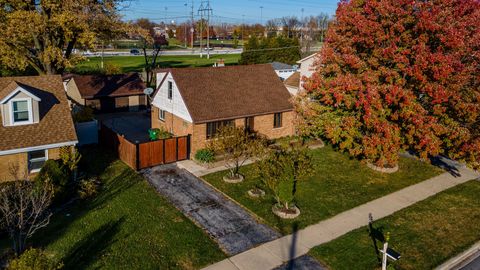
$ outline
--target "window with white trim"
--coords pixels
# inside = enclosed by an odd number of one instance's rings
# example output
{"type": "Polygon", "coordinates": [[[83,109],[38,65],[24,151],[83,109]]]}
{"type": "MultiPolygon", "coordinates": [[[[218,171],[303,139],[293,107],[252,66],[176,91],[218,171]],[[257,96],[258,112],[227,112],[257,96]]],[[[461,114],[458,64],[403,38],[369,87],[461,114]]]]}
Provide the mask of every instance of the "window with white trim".
{"type": "Polygon", "coordinates": [[[12,118],[13,124],[24,123],[33,121],[30,119],[31,115],[30,108],[30,104],[28,100],[12,100],[11,105],[12,118]]]}
{"type": "Polygon", "coordinates": [[[161,110],[160,108],[159,113],[159,119],[163,121],[165,121],[165,110],[161,110]]]}
{"type": "Polygon", "coordinates": [[[36,150],[38,151],[34,151],[28,152],[28,162],[30,174],[31,173],[39,172],[47,160],[48,158],[48,150],[36,150]]]}
{"type": "Polygon", "coordinates": [[[173,96],[173,84],[170,80],[168,83],[168,99],[172,100],[173,96]]]}

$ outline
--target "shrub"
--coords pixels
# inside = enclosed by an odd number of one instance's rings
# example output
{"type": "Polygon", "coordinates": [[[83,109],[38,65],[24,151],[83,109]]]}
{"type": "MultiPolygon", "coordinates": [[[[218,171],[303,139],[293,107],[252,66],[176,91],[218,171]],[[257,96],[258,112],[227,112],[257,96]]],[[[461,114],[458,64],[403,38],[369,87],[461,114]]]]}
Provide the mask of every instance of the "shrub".
{"type": "Polygon", "coordinates": [[[94,197],[98,192],[99,186],[98,182],[96,178],[91,178],[89,179],[80,181],[78,193],[81,199],[86,199],[94,197]]]}
{"type": "Polygon", "coordinates": [[[57,263],[43,251],[38,249],[33,249],[33,248],[26,251],[20,256],[18,258],[14,259],[9,262],[8,270],[54,270],[61,269],[64,265],[61,263],[57,263]]]}
{"type": "Polygon", "coordinates": [[[196,152],[195,157],[196,160],[201,162],[204,163],[211,163],[215,161],[215,155],[213,150],[206,148],[205,149],[201,149],[196,152]]]}
{"type": "Polygon", "coordinates": [[[73,114],[73,118],[74,122],[79,123],[92,121],[94,118],[94,110],[90,107],[79,107],[73,114]]]}
{"type": "Polygon", "coordinates": [[[41,185],[41,183],[48,183],[53,186],[54,194],[54,204],[60,204],[69,197],[67,186],[70,178],[69,174],[60,163],[59,161],[53,160],[47,160],[38,175],[36,176],[35,181],[41,185]]]}
{"type": "Polygon", "coordinates": [[[103,71],[105,75],[117,75],[122,73],[122,70],[120,66],[115,64],[110,63],[106,63],[104,67],[103,71]]]}
{"type": "Polygon", "coordinates": [[[167,139],[172,137],[172,134],[167,131],[162,127],[163,128],[158,128],[150,129],[149,132],[149,137],[151,141],[153,141],[161,139],[167,139]]]}

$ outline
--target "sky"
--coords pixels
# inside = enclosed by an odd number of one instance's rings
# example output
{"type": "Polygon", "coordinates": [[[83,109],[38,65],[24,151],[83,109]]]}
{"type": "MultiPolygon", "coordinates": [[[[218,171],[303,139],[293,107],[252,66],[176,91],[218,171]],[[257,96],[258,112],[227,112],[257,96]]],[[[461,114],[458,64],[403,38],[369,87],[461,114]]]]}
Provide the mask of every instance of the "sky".
{"type": "MultiPolygon", "coordinates": [[[[337,6],[338,0],[235,0],[210,0],[210,5],[212,9],[212,21],[215,23],[243,23],[256,23],[265,22],[270,19],[286,16],[293,16],[302,17],[302,8],[304,16],[317,15],[321,13],[334,14],[337,6]]],[[[192,0],[132,0],[128,6],[124,8],[122,12],[126,20],[133,20],[139,18],[148,18],[156,22],[167,21],[182,22],[190,18],[192,9],[192,0]]],[[[205,3],[208,1],[193,0],[194,11],[195,19],[198,19],[198,12],[201,2],[205,3]]]]}

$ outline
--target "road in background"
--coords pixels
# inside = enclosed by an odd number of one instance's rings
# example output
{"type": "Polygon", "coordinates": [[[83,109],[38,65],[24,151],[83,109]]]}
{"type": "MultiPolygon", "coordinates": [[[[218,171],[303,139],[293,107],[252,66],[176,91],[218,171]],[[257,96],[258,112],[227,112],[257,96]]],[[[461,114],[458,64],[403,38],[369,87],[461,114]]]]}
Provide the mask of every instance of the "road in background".
{"type": "MultiPolygon", "coordinates": [[[[161,51],[160,55],[200,55],[200,50],[194,50],[196,51],[188,50],[164,50],[166,51],[161,51]]],[[[214,49],[210,51],[210,55],[221,54],[239,54],[243,52],[243,49],[235,49],[227,48],[225,49],[214,49]]],[[[127,51],[107,51],[103,53],[103,57],[116,56],[142,56],[144,53],[138,54],[132,54],[127,51]]],[[[90,52],[82,52],[81,54],[86,57],[101,57],[103,52],[90,52]]],[[[203,50],[202,53],[206,58],[207,51],[203,50]]],[[[147,51],[148,55],[152,53],[152,51],[147,51]]]]}

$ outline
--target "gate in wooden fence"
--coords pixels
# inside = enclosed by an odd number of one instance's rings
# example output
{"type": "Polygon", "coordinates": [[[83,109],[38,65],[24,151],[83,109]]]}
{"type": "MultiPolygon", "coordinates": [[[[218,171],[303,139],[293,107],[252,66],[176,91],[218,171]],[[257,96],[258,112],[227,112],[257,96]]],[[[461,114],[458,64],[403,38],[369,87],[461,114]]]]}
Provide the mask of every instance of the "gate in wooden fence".
{"type": "Polygon", "coordinates": [[[188,159],[190,158],[190,136],[184,136],[141,143],[136,144],[129,141],[119,134],[102,124],[100,131],[100,143],[116,152],[120,159],[132,168],[136,170],[139,170],[163,164],[166,164],[188,159]]]}

